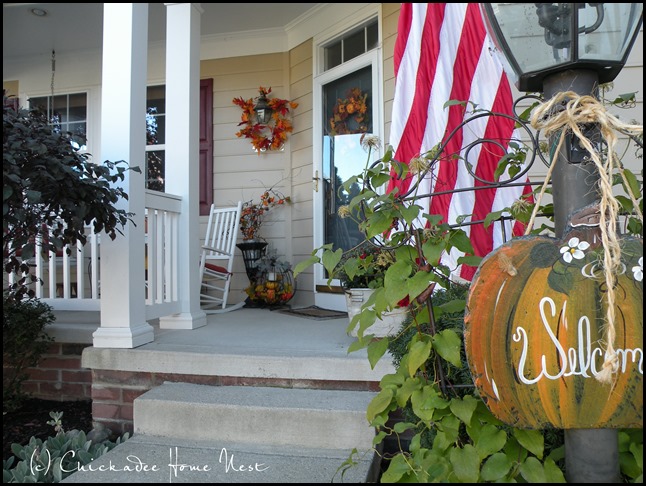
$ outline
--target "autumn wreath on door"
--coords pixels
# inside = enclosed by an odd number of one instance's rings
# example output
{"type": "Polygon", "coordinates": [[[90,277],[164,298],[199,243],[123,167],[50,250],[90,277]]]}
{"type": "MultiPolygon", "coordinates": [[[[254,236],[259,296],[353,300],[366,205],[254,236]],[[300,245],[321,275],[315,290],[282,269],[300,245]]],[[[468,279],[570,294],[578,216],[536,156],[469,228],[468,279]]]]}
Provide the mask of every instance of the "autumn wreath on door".
{"type": "Polygon", "coordinates": [[[332,115],[329,119],[329,125],[330,135],[340,135],[362,133],[368,132],[368,94],[363,92],[360,88],[355,87],[348,90],[344,99],[339,98],[333,108],[332,115]]]}

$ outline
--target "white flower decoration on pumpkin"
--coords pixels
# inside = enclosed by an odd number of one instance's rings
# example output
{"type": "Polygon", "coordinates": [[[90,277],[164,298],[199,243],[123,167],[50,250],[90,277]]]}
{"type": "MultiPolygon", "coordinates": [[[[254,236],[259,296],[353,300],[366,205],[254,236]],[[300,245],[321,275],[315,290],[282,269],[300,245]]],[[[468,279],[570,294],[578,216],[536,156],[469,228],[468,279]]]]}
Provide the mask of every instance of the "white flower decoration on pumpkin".
{"type": "Polygon", "coordinates": [[[560,251],[563,256],[563,260],[567,263],[571,263],[573,259],[583,259],[585,256],[584,251],[590,247],[589,243],[585,241],[580,241],[578,237],[573,237],[568,241],[568,245],[561,248],[560,251]]]}
{"type": "Polygon", "coordinates": [[[643,257],[640,257],[638,261],[638,265],[634,266],[632,269],[633,275],[635,280],[641,282],[643,279],[643,257]]]}

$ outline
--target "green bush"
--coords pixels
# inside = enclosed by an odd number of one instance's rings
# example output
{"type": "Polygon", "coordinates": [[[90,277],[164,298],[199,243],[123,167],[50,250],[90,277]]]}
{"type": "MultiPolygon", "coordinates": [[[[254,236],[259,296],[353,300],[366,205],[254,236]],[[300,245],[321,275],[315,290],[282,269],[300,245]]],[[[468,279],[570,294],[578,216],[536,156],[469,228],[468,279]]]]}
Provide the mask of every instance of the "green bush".
{"type": "Polygon", "coordinates": [[[32,437],[27,445],[12,444],[13,456],[3,462],[3,483],[59,483],[74,472],[112,449],[130,437],[127,433],[113,442],[108,440],[100,441],[91,440],[83,431],[73,430],[65,432],[62,427],[61,419],[62,413],[49,412],[53,420],[46,423],[54,426],[57,432],[55,436],[43,440],[32,437]],[[17,457],[18,462],[14,465],[17,457]]]}
{"type": "Polygon", "coordinates": [[[94,233],[104,233],[114,240],[133,215],[119,207],[119,201],[128,197],[123,188],[117,186],[124,181],[129,170],[141,172],[138,167],[130,168],[125,161],[94,163],[90,154],[79,151],[78,147],[84,143],[83,139],[69,132],[60,133],[54,129],[44,113],[20,109],[15,111],[5,103],[3,110],[3,267],[6,274],[14,273],[19,276],[9,287],[12,297],[19,301],[25,296],[34,297],[33,283],[38,281],[27,262],[36,254],[38,241],[41,241],[43,253],[61,251],[65,246],[87,241],[86,226],[91,225],[94,233]]]}
{"type": "Polygon", "coordinates": [[[6,292],[3,297],[3,411],[12,410],[18,407],[26,395],[22,390],[22,384],[28,376],[26,372],[28,368],[36,366],[41,356],[47,350],[49,343],[54,340],[45,332],[45,328],[55,320],[51,307],[37,299],[30,299],[19,301],[8,297],[6,292]]]}

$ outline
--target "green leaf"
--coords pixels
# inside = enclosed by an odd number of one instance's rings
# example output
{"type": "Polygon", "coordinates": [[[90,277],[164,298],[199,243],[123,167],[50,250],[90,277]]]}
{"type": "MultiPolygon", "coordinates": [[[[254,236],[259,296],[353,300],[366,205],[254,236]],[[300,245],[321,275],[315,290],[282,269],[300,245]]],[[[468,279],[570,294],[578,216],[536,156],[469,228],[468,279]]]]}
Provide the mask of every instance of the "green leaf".
{"type": "Polygon", "coordinates": [[[482,257],[478,256],[462,256],[457,259],[457,264],[462,264],[468,266],[478,267],[482,261],[483,259],[482,257]]]}
{"type": "Polygon", "coordinates": [[[422,385],[420,378],[416,377],[411,378],[407,378],[401,387],[397,390],[396,395],[397,403],[400,407],[404,407],[408,401],[414,391],[421,389],[422,385]]]}
{"type": "Polygon", "coordinates": [[[451,245],[464,253],[473,253],[473,248],[471,242],[469,238],[463,230],[457,230],[452,233],[450,240],[451,245]]]}
{"type": "Polygon", "coordinates": [[[418,271],[410,278],[406,279],[406,287],[407,295],[411,296],[411,299],[413,299],[420,295],[423,291],[427,289],[430,283],[429,278],[431,274],[422,271],[418,271]]]}
{"type": "Polygon", "coordinates": [[[393,483],[397,482],[402,479],[402,477],[412,471],[411,466],[407,463],[404,455],[400,453],[394,456],[389,462],[387,470],[383,473],[381,478],[381,482],[388,483],[393,483]]]}
{"type": "Polygon", "coordinates": [[[420,206],[412,204],[405,207],[400,210],[402,217],[408,224],[412,224],[418,216],[420,211],[420,206]]]}
{"type": "Polygon", "coordinates": [[[373,340],[367,349],[368,359],[373,370],[375,366],[388,349],[389,341],[387,337],[383,337],[385,338],[373,340]]]}
{"type": "Polygon", "coordinates": [[[348,354],[352,352],[355,352],[360,350],[366,348],[367,343],[361,340],[356,340],[350,344],[348,348],[348,354]]]}
{"type": "Polygon", "coordinates": [[[454,100],[449,100],[444,103],[443,108],[445,109],[452,106],[458,105],[464,107],[466,107],[467,103],[466,101],[454,100]]]}
{"type": "Polygon", "coordinates": [[[471,395],[467,395],[463,398],[455,398],[451,399],[450,406],[451,412],[467,425],[470,424],[473,413],[476,409],[477,406],[477,402],[471,395]]]}
{"type": "Polygon", "coordinates": [[[442,309],[443,313],[447,313],[450,314],[460,312],[464,312],[466,305],[466,301],[463,299],[454,299],[440,305],[439,307],[442,309]]]}
{"type": "Polygon", "coordinates": [[[545,479],[547,483],[563,483],[567,482],[562,470],[558,467],[554,461],[548,458],[544,462],[544,469],[545,479]]]}
{"type": "Polygon", "coordinates": [[[373,238],[382,234],[391,228],[393,221],[393,217],[390,215],[382,211],[376,211],[370,219],[370,225],[366,236],[369,238],[373,238]]]}
{"type": "Polygon", "coordinates": [[[619,105],[632,102],[635,101],[636,96],[636,92],[629,92],[631,93],[626,93],[618,95],[612,102],[612,104],[616,104],[619,105]]]}
{"type": "Polygon", "coordinates": [[[381,443],[386,436],[387,438],[388,434],[384,431],[379,431],[375,436],[372,443],[373,445],[374,446],[375,446],[381,443]]]}
{"type": "Polygon", "coordinates": [[[454,330],[446,329],[432,336],[433,343],[433,347],[441,357],[457,367],[461,367],[462,365],[460,356],[460,352],[462,344],[460,338],[454,330]]]}
{"type": "Polygon", "coordinates": [[[445,243],[442,239],[439,243],[435,241],[428,240],[423,243],[422,249],[424,256],[428,263],[432,266],[437,266],[444,251],[446,247],[445,243]]]}
{"type": "Polygon", "coordinates": [[[379,392],[371,401],[367,408],[366,415],[368,422],[372,422],[375,417],[379,414],[385,411],[390,405],[392,401],[393,395],[393,389],[384,389],[379,392]]]}
{"type": "Polygon", "coordinates": [[[391,387],[396,389],[403,385],[406,379],[402,374],[398,373],[391,373],[383,376],[379,383],[381,388],[391,387]]]}
{"type": "Polygon", "coordinates": [[[624,177],[629,186],[630,187],[626,188],[627,192],[631,193],[635,199],[639,199],[641,196],[641,189],[642,185],[637,179],[635,175],[628,169],[624,169],[623,172],[624,177]]]}
{"type": "Polygon", "coordinates": [[[472,445],[468,444],[461,449],[459,448],[455,448],[451,450],[449,455],[451,464],[452,464],[454,473],[460,482],[465,483],[477,483],[479,478],[480,472],[479,468],[480,464],[480,459],[476,450],[472,445]]]}
{"type": "MultiPolygon", "coordinates": [[[[438,432],[433,443],[433,448],[439,448],[439,450],[445,450],[456,443],[460,435],[461,422],[458,417],[449,412],[448,414],[441,418],[438,423],[436,416],[436,421],[438,432]]],[[[439,411],[437,414],[438,416],[445,411],[439,411]]]]}
{"type": "Polygon", "coordinates": [[[643,437],[640,444],[636,442],[632,442],[630,446],[630,452],[632,453],[636,460],[640,469],[643,471],[643,437]]]}
{"type": "Polygon", "coordinates": [[[418,341],[411,345],[409,353],[408,364],[408,371],[410,376],[414,376],[417,371],[421,365],[425,363],[428,359],[430,355],[432,348],[432,343],[429,341],[424,342],[418,341]]]}
{"type": "Polygon", "coordinates": [[[357,332],[358,336],[362,337],[368,328],[374,324],[376,320],[376,314],[373,309],[367,308],[369,309],[363,309],[359,315],[359,324],[360,322],[359,328],[357,332]]]}
{"type": "Polygon", "coordinates": [[[318,257],[314,255],[315,256],[310,256],[307,260],[301,261],[296,264],[293,271],[294,278],[298,276],[302,272],[306,269],[320,261],[318,257]]]}
{"type": "Polygon", "coordinates": [[[536,457],[530,456],[521,464],[519,470],[522,476],[527,482],[534,483],[547,483],[545,472],[542,464],[536,457]]]}
{"type": "Polygon", "coordinates": [[[504,477],[510,470],[512,466],[512,461],[503,453],[497,453],[489,457],[483,465],[481,469],[481,475],[482,479],[488,482],[494,482],[504,477]]]}
{"type": "Polygon", "coordinates": [[[416,424],[409,422],[398,422],[394,425],[393,429],[396,433],[401,434],[406,431],[409,430],[414,429],[416,428],[416,424]]]}
{"type": "Polygon", "coordinates": [[[333,274],[335,269],[337,265],[341,259],[344,251],[340,248],[333,252],[331,251],[324,251],[321,258],[321,262],[328,273],[333,274]]]}
{"type": "Polygon", "coordinates": [[[503,448],[507,440],[507,434],[502,430],[495,426],[490,424],[486,424],[481,429],[478,440],[474,444],[479,454],[481,459],[484,459],[492,454],[496,453],[503,448]]]}
{"type": "MultiPolygon", "coordinates": [[[[498,163],[498,164],[494,172],[494,181],[499,181],[501,175],[503,175],[510,162],[510,154],[503,156],[498,163]]],[[[485,222],[485,227],[489,226],[485,222]]]]}
{"type": "Polygon", "coordinates": [[[544,451],[544,438],[540,430],[533,430],[519,429],[513,428],[513,434],[514,436],[522,446],[540,459],[542,459],[544,451]]]}
{"type": "Polygon", "coordinates": [[[422,390],[415,390],[411,395],[411,403],[414,415],[425,421],[431,421],[436,408],[435,403],[438,397],[438,393],[429,386],[425,386],[422,390]]]}

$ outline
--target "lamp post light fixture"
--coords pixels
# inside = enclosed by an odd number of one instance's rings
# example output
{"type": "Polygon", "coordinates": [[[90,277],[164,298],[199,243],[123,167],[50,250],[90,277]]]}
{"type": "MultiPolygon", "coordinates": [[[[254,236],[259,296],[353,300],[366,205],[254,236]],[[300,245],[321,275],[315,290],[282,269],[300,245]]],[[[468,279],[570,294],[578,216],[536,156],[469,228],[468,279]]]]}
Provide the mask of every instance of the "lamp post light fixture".
{"type": "Polygon", "coordinates": [[[265,93],[261,91],[254,108],[256,115],[256,119],[259,124],[267,125],[271,118],[273,111],[269,105],[267,97],[265,93]]]}
{"type": "Polygon", "coordinates": [[[531,3],[485,3],[481,4],[487,28],[499,51],[504,54],[507,65],[507,72],[520,91],[531,92],[542,92],[545,78],[568,69],[589,70],[597,73],[599,83],[607,83],[614,80],[623,67],[639,32],[642,21],[643,3],[531,3]]]}
{"type": "MultiPolygon", "coordinates": [[[[570,4],[534,3],[482,3],[481,9],[486,27],[504,64],[507,75],[521,92],[541,92],[546,100],[560,93],[570,91],[580,95],[592,95],[598,98],[598,85],[613,81],[624,66],[640,30],[643,19],[643,3],[574,3],[570,4]]],[[[595,165],[574,138],[570,137],[556,155],[552,178],[552,194],[554,210],[555,236],[561,238],[571,214],[598,201],[600,197],[598,187],[599,175],[595,165]]],[[[621,482],[617,429],[565,429],[565,468],[567,482],[621,482]]],[[[584,128],[588,138],[592,141],[598,140],[598,126],[593,125],[584,128]]],[[[558,136],[552,135],[549,146],[555,146],[558,136]]]]}

